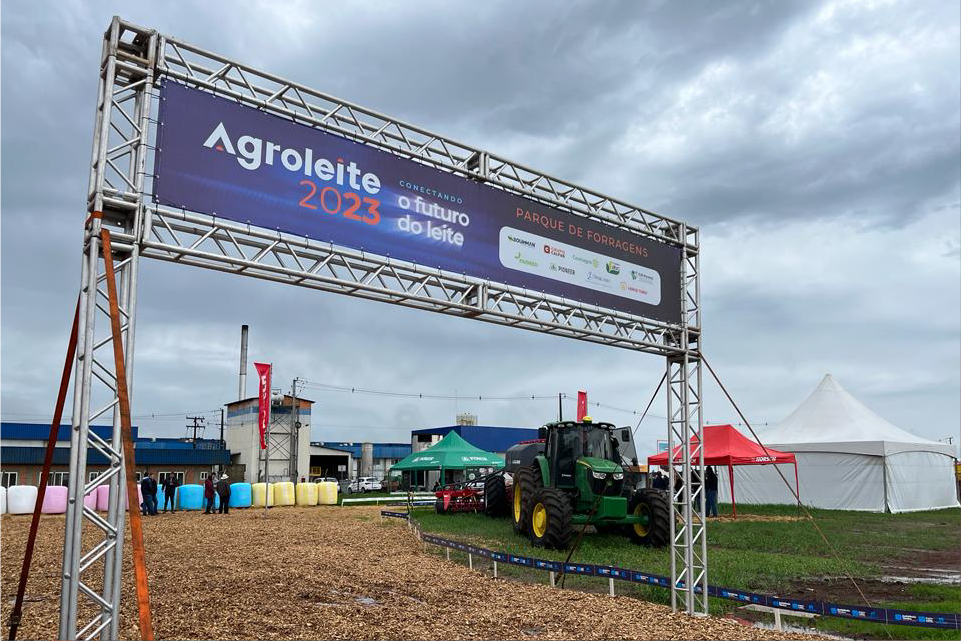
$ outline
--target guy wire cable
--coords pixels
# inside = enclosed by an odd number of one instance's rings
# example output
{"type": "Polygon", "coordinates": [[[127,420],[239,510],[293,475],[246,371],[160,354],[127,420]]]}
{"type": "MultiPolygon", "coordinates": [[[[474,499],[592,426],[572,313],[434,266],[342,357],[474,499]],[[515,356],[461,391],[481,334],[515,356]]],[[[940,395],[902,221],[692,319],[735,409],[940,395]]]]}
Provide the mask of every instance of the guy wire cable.
{"type": "MultiPolygon", "coordinates": [[[[851,573],[847,571],[847,567],[834,547],[818,525],[809,510],[800,500],[798,492],[793,488],[776,464],[773,465],[775,469],[784,483],[789,489],[806,516],[825,543],[834,558],[842,568],[844,573],[868,607],[874,607],[863,592],[851,573]]],[[[715,380],[744,423],[748,428],[755,441],[764,449],[766,456],[770,456],[768,448],[763,444],[751,425],[729,393],[702,352],[701,358],[715,380]]],[[[893,638],[886,621],[881,623],[889,638],[893,638]]]]}

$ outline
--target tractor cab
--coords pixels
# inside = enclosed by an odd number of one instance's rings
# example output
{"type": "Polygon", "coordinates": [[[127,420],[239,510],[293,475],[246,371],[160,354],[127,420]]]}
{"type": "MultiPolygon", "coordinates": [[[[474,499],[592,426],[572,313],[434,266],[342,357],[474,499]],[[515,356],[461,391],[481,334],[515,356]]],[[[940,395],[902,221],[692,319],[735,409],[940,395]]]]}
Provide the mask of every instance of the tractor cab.
{"type": "MultiPolygon", "coordinates": [[[[613,424],[600,422],[596,423],[588,416],[579,422],[568,421],[551,423],[541,428],[539,435],[545,439],[545,456],[539,461],[546,470],[542,470],[545,485],[570,490],[589,490],[588,494],[613,496],[620,495],[624,477],[621,461],[621,451],[617,429],[613,424]],[[578,488],[581,477],[588,487],[578,488]]],[[[624,429],[627,434],[625,440],[630,439],[630,430],[624,429]]]]}

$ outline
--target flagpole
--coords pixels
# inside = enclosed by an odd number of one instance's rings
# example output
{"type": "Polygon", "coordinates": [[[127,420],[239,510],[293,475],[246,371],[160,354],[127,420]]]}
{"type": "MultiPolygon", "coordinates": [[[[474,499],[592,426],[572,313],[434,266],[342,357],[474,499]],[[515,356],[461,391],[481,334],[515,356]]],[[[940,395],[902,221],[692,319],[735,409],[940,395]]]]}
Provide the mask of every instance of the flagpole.
{"type": "Polygon", "coordinates": [[[270,437],[271,407],[272,400],[269,385],[270,378],[268,376],[268,401],[267,420],[265,430],[265,441],[266,445],[265,452],[264,468],[265,484],[265,518],[268,514],[269,504],[269,441],[270,437]]]}
{"type": "Polygon", "coordinates": [[[269,503],[269,448],[271,405],[271,374],[272,364],[255,362],[255,367],[258,373],[259,384],[258,397],[258,426],[261,440],[260,445],[264,453],[265,517],[267,516],[269,503]]]}

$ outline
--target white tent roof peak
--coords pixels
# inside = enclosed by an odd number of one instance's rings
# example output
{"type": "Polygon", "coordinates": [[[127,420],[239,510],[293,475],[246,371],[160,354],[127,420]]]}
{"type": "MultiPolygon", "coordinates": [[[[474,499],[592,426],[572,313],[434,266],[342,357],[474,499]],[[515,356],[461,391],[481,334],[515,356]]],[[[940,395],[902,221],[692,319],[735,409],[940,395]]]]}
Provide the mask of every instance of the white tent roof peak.
{"type": "Polygon", "coordinates": [[[785,444],[804,444],[803,449],[810,450],[859,452],[866,454],[886,455],[904,451],[930,451],[954,455],[950,446],[916,436],[896,426],[879,416],[844,389],[829,372],[822,379],[814,391],[786,418],[763,434],[765,444],[776,447],[785,444]],[[828,443],[836,444],[830,448],[821,447],[828,443]]]}

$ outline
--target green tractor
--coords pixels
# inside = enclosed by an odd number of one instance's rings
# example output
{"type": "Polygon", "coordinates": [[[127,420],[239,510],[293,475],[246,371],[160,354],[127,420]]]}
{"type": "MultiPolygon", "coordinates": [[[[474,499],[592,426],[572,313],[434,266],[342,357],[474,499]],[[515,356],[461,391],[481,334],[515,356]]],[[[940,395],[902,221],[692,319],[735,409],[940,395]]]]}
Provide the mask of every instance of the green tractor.
{"type": "MultiPolygon", "coordinates": [[[[668,544],[670,537],[670,502],[666,492],[653,489],[637,489],[630,483],[626,484],[617,428],[609,423],[594,423],[589,416],[578,422],[554,422],[539,429],[543,445],[530,443],[517,446],[507,451],[507,470],[513,473],[511,492],[496,487],[493,493],[505,497],[515,533],[528,536],[535,546],[559,549],[569,548],[575,526],[593,525],[599,532],[622,531],[638,544],[660,547],[668,544]]],[[[621,441],[630,442],[630,429],[621,429],[621,441]]]]}

